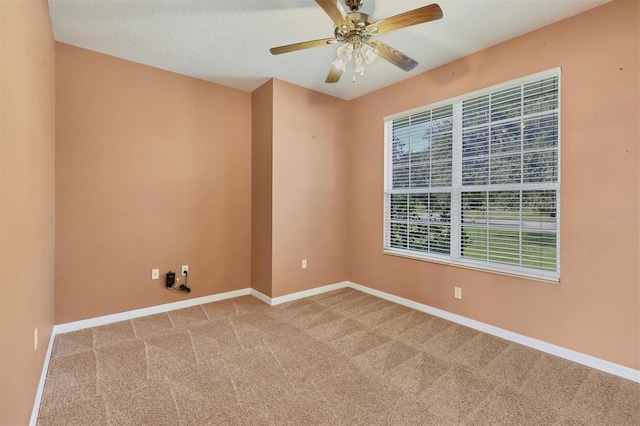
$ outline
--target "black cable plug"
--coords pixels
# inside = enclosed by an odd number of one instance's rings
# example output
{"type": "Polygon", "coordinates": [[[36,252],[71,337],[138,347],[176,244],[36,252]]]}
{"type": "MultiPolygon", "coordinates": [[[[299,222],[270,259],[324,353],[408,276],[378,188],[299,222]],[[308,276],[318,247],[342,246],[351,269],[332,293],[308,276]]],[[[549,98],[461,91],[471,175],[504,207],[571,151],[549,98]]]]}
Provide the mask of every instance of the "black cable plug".
{"type": "Polygon", "coordinates": [[[185,291],[189,293],[192,290],[187,286],[188,282],[188,270],[184,270],[183,273],[183,274],[185,277],[185,284],[179,286],[180,290],[185,291]]]}

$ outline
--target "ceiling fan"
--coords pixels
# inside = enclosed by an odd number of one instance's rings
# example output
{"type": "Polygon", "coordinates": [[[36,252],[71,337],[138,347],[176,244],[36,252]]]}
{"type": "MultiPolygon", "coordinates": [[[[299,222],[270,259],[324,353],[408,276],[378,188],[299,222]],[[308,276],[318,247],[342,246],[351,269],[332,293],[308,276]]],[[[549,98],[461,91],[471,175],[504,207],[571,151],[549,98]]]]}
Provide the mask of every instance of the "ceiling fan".
{"type": "MultiPolygon", "coordinates": [[[[337,58],[333,63],[325,82],[330,83],[338,82],[351,59],[355,57],[355,66],[354,71],[362,76],[367,65],[371,63],[379,56],[406,71],[412,70],[418,62],[384,43],[374,39],[373,36],[418,24],[424,23],[442,18],[443,14],[441,9],[436,3],[409,11],[375,22],[371,16],[358,11],[365,0],[346,0],[346,5],[350,8],[350,13],[346,13],[339,0],[314,0],[335,23],[334,37],[330,38],[309,41],[271,48],[270,52],[274,55],[315,47],[339,43],[343,44],[337,51],[337,58]]],[[[355,83],[355,74],[353,79],[355,83]]]]}

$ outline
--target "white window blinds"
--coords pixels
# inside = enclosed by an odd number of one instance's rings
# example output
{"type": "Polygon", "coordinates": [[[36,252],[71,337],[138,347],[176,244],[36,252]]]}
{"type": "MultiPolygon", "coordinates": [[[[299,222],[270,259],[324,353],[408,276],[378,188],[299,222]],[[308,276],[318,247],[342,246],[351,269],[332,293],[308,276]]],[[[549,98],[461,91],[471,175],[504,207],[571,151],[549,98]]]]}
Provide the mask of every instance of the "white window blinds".
{"type": "Polygon", "coordinates": [[[384,244],[385,251],[413,257],[450,261],[469,265],[554,279],[559,278],[559,77],[559,69],[411,112],[388,119],[385,127],[386,165],[384,244]]]}

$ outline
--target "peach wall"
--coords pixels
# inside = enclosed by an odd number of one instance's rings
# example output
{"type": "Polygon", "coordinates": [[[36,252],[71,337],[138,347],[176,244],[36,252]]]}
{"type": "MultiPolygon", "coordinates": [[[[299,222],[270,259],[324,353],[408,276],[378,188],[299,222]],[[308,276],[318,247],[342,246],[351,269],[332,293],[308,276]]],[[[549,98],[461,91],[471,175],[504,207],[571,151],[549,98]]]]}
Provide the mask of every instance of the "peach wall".
{"type": "Polygon", "coordinates": [[[251,287],[271,298],[272,292],[272,187],[273,115],[273,79],[269,81],[251,93],[252,116],[251,121],[252,128],[251,177],[251,287]]]}
{"type": "Polygon", "coordinates": [[[6,1],[0,1],[0,287],[0,425],[28,424],[54,322],[54,253],[55,203],[54,170],[55,112],[55,51],[47,1],[6,1]],[[38,349],[34,351],[34,330],[38,326],[38,349]]]}
{"type": "Polygon", "coordinates": [[[369,123],[352,133],[350,148],[351,179],[350,240],[351,255],[350,280],[358,283],[636,369],[640,368],[640,333],[639,220],[637,215],[613,218],[605,216],[605,210],[630,210],[638,213],[639,203],[639,38],[638,1],[615,1],[477,53],[353,101],[350,105],[355,123],[369,123]],[[392,256],[382,254],[383,206],[383,117],[554,67],[562,67],[561,228],[561,284],[557,285],[392,256]],[[453,286],[462,286],[464,298],[460,301],[453,298],[453,286]]]}
{"type": "Polygon", "coordinates": [[[348,102],[278,80],[273,81],[273,297],[347,280],[348,204],[348,171],[346,114],[348,102]],[[301,259],[308,259],[308,269],[301,269],[301,259]]]}
{"type": "Polygon", "coordinates": [[[251,97],[249,93],[153,68],[59,43],[57,49],[56,153],[56,324],[250,287],[251,194],[251,97]],[[168,270],[179,271],[183,264],[189,264],[191,293],[174,292],[164,288],[164,275],[168,270]],[[151,281],[151,268],[160,268],[161,280],[151,281]]]}

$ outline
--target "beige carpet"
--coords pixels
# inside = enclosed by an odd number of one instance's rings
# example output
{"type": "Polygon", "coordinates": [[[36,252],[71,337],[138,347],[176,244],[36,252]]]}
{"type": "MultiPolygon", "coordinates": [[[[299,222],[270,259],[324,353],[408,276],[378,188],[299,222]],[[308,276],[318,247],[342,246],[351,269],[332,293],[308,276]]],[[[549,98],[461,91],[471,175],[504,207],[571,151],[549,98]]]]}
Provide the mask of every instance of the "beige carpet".
{"type": "Polygon", "coordinates": [[[59,335],[55,341],[38,420],[39,425],[466,425],[640,425],[640,385],[551,356],[351,289],[345,289],[274,307],[268,306],[249,296],[59,335]]]}

